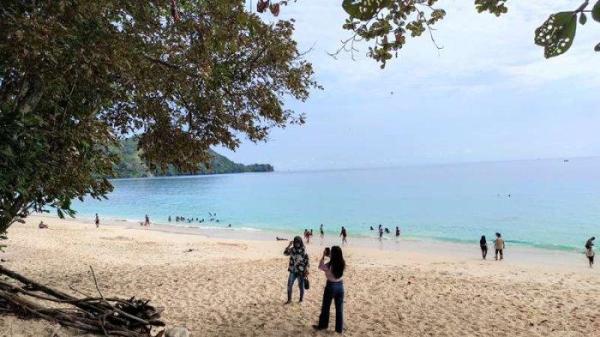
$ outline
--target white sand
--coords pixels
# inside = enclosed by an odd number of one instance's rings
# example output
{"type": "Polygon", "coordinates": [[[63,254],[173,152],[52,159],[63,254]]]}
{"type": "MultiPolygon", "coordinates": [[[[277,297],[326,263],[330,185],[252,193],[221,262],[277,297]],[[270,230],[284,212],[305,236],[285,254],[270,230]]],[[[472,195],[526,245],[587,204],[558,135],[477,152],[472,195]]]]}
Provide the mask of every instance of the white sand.
{"type": "MultiPolygon", "coordinates": [[[[9,261],[2,265],[42,282],[69,291],[69,285],[92,295],[95,290],[89,272],[89,265],[94,267],[104,295],[148,297],[154,305],[166,307],[163,317],[169,325],[183,325],[191,330],[193,336],[333,336],[333,326],[326,332],[312,332],[311,325],[318,319],[325,276],[315,268],[323,247],[318,238],[308,247],[311,258],[311,286],[304,303],[285,306],[287,271],[287,258],[281,254],[287,242],[214,238],[197,235],[131,228],[104,226],[98,229],[88,222],[43,217],[50,230],[36,229],[41,217],[32,217],[27,223],[14,225],[9,231],[8,251],[0,256],[9,261]]],[[[480,260],[478,247],[406,241],[369,244],[351,239],[344,252],[349,267],[345,275],[346,298],[345,307],[347,336],[600,336],[600,270],[588,268],[584,255],[522,248],[507,249],[507,259],[501,262],[480,260]]],[[[77,331],[60,328],[43,321],[24,321],[8,316],[0,316],[0,336],[50,336],[54,331],[59,336],[76,336],[77,331]]],[[[298,297],[297,286],[294,290],[294,301],[298,297]]],[[[337,242],[337,237],[323,243],[337,242]]]]}

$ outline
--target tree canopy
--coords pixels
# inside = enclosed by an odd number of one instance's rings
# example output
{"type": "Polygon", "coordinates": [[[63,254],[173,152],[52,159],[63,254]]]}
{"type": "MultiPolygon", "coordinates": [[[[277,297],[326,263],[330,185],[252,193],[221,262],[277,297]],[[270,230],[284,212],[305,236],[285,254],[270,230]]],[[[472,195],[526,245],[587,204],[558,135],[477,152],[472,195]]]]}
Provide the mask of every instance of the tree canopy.
{"type": "Polygon", "coordinates": [[[220,144],[234,150],[244,136],[253,141],[267,140],[270,128],[304,122],[304,115],[285,108],[284,99],[307,100],[311,90],[317,88],[311,64],[303,60],[292,37],[294,26],[292,21],[281,20],[268,24],[246,9],[243,0],[168,1],[68,0],[45,1],[3,0],[0,6],[0,177],[0,233],[32,210],[41,210],[47,205],[55,207],[60,214],[74,214],[70,206],[71,200],[88,194],[99,199],[113,188],[105,177],[113,175],[113,166],[118,159],[109,150],[122,137],[137,135],[143,159],[151,169],[165,169],[171,164],[183,171],[196,169],[199,163],[209,161],[209,146],[220,144]]]}
{"type": "MultiPolygon", "coordinates": [[[[355,46],[356,42],[364,41],[369,44],[367,56],[377,61],[382,69],[404,47],[409,37],[420,37],[425,33],[429,36],[436,47],[441,49],[436,42],[433,33],[434,26],[446,17],[446,11],[437,5],[443,5],[445,1],[439,0],[343,0],[342,5],[348,16],[342,27],[351,33],[349,38],[343,41],[339,49],[333,55],[345,52],[353,53],[359,50],[355,46]]],[[[585,25],[588,20],[588,14],[595,22],[600,22],[600,0],[585,0],[571,9],[553,14],[535,30],[534,43],[539,46],[544,48],[544,57],[549,58],[563,54],[571,47],[576,35],[577,25],[585,25]]],[[[485,12],[500,16],[508,12],[508,0],[474,0],[475,9],[480,13],[485,12]]],[[[595,52],[600,52],[600,42],[594,48],[595,52]]],[[[267,0],[261,0],[261,2],[270,2],[267,0]]]]}

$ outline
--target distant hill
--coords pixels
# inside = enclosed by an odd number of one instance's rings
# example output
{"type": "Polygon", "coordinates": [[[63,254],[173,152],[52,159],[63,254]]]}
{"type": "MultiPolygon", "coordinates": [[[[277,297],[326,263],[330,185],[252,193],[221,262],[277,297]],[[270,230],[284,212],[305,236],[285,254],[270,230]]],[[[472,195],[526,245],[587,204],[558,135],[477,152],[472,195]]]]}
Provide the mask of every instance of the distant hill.
{"type": "MultiPolygon", "coordinates": [[[[173,167],[169,167],[168,171],[163,173],[150,170],[145,164],[140,157],[137,148],[137,139],[133,138],[129,138],[121,141],[121,148],[115,150],[120,157],[120,161],[115,167],[115,178],[147,177],[152,176],[174,176],[182,174],[173,167]]],[[[192,174],[200,175],[253,172],[270,172],[275,169],[269,164],[256,164],[246,165],[234,162],[222,155],[210,150],[212,159],[208,168],[203,165],[199,166],[198,171],[192,174]]]]}

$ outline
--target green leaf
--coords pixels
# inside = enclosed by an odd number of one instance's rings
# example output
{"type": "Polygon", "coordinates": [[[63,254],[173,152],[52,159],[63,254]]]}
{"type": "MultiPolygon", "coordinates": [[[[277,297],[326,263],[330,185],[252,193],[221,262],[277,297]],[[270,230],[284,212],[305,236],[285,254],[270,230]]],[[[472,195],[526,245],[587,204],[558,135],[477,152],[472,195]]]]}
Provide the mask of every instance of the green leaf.
{"type": "Polygon", "coordinates": [[[585,13],[581,13],[580,17],[579,18],[579,23],[584,26],[587,21],[587,17],[585,13]]]}
{"type": "Polygon", "coordinates": [[[343,9],[352,17],[362,20],[368,20],[374,17],[380,9],[384,7],[389,4],[389,0],[344,0],[342,4],[343,9]]]}
{"type": "Polygon", "coordinates": [[[577,24],[576,15],[572,12],[560,12],[550,16],[542,25],[535,30],[535,35],[534,42],[538,45],[544,47],[544,54],[546,58],[554,57],[565,53],[571,46],[575,37],[577,24]]]}
{"type": "Polygon", "coordinates": [[[600,22],[600,0],[598,0],[594,6],[592,10],[592,18],[596,21],[600,22]]]}

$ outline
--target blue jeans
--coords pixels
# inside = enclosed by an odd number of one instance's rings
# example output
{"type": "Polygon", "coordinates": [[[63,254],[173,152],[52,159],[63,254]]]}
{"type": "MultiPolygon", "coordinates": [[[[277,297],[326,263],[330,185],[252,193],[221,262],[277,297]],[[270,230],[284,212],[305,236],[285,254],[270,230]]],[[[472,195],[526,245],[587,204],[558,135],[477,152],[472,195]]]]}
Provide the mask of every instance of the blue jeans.
{"type": "Polygon", "coordinates": [[[344,293],[344,289],[343,282],[330,282],[328,281],[325,288],[323,296],[322,311],[319,320],[319,327],[324,329],[328,327],[329,322],[330,308],[332,300],[335,302],[336,314],[335,327],[335,331],[342,334],[343,328],[343,311],[344,293]]]}
{"type": "Polygon", "coordinates": [[[292,291],[293,285],[296,279],[298,279],[298,283],[300,292],[300,301],[304,300],[303,299],[304,293],[304,275],[299,273],[291,272],[289,274],[287,286],[287,294],[288,302],[291,301],[292,295],[292,291]]]}

